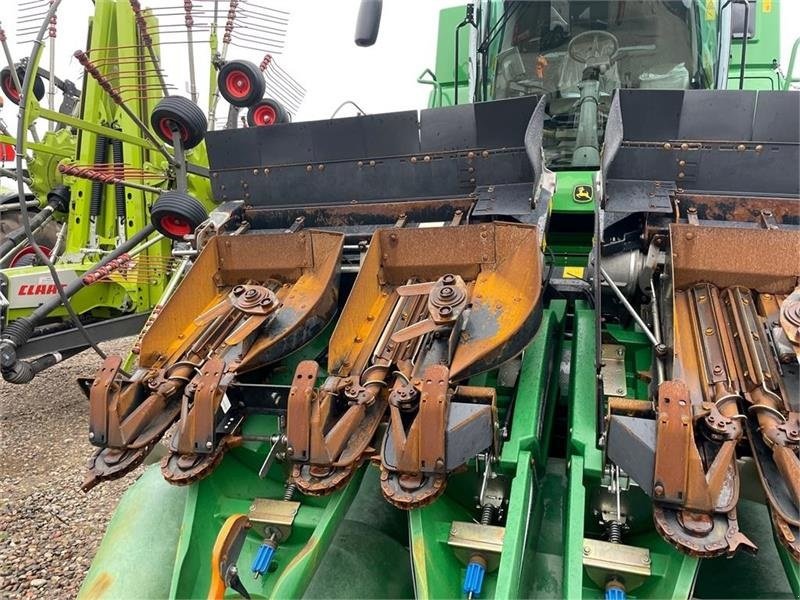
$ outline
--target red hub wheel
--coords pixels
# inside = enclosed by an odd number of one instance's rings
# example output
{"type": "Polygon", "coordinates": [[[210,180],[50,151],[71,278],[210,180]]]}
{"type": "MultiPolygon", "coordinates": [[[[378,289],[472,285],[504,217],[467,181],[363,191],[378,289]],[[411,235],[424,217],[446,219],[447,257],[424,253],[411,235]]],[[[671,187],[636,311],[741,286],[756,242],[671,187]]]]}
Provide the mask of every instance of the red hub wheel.
{"type": "Polygon", "coordinates": [[[159,128],[165,139],[172,140],[172,135],[173,127],[177,127],[182,141],[185,142],[188,138],[188,133],[185,127],[181,124],[167,118],[164,118],[159,121],[159,128]]]}
{"type": "MultiPolygon", "coordinates": [[[[25,246],[12,258],[8,266],[14,268],[12,267],[18,266],[20,261],[26,256],[31,255],[35,255],[35,249],[31,246],[25,246]]],[[[48,258],[51,256],[51,249],[48,247],[40,244],[39,247],[48,258]]]]}
{"type": "Polygon", "coordinates": [[[265,105],[261,105],[254,110],[253,119],[256,125],[261,126],[272,125],[277,122],[277,113],[273,106],[265,105]]]}
{"type": "Polygon", "coordinates": [[[239,70],[233,70],[225,77],[225,84],[228,94],[233,97],[239,99],[245,99],[251,94],[252,86],[249,76],[244,72],[239,70]]]}
{"type": "Polygon", "coordinates": [[[182,237],[191,233],[192,232],[192,228],[189,222],[182,218],[176,215],[165,215],[160,220],[160,225],[163,230],[176,237],[182,237]]]}
{"type": "Polygon", "coordinates": [[[3,78],[2,84],[4,92],[9,99],[18,103],[20,100],[20,94],[15,85],[13,81],[13,77],[9,74],[3,78]]]}

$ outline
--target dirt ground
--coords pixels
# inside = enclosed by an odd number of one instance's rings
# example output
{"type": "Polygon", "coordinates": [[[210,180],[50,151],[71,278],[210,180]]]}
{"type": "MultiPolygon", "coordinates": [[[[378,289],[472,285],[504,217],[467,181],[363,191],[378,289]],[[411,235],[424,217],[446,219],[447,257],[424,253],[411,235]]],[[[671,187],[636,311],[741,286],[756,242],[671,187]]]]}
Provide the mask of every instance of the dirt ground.
{"type": "MultiPolygon", "coordinates": [[[[86,494],[80,489],[86,461],[93,451],[88,439],[88,402],[76,383],[78,376],[91,376],[101,361],[93,351],[87,351],[45,371],[28,385],[16,386],[0,381],[0,598],[64,598],[75,597],[121,494],[137,475],[132,474],[121,480],[103,483],[86,494]]],[[[130,339],[103,344],[105,352],[126,352],[130,339]]]]}

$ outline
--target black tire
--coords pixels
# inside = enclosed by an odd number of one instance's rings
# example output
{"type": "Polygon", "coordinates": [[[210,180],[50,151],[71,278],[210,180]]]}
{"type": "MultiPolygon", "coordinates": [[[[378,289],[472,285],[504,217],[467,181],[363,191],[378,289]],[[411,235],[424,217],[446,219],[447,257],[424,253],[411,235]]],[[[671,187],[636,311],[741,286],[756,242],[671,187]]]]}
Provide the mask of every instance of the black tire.
{"type": "MultiPolygon", "coordinates": [[[[10,68],[5,66],[0,72],[0,87],[7,98],[13,103],[18,105],[20,100],[20,95],[14,83],[10,68]]],[[[41,76],[37,72],[33,87],[33,93],[37,100],[41,100],[45,94],[45,85],[41,76]]],[[[17,74],[20,84],[23,85],[25,74],[25,68],[21,67],[17,67],[17,74]]]]}
{"type": "Polygon", "coordinates": [[[248,61],[238,60],[225,63],[220,70],[218,76],[218,89],[225,100],[231,105],[239,108],[252,106],[262,98],[265,92],[266,84],[262,73],[258,66],[248,61]]]}
{"type": "Polygon", "coordinates": [[[198,226],[206,219],[208,215],[206,210],[200,202],[186,193],[175,191],[169,191],[164,193],[156,200],[151,209],[151,221],[157,230],[165,236],[171,239],[181,241],[187,235],[193,233],[198,226]]]}
{"type": "Polygon", "coordinates": [[[273,99],[266,98],[261,100],[249,108],[247,115],[247,122],[250,127],[264,126],[268,126],[281,123],[287,123],[291,120],[290,115],[283,105],[273,99]]]}
{"type": "Polygon", "coordinates": [[[189,99],[181,96],[168,96],[161,100],[153,111],[150,119],[151,125],[157,136],[167,144],[172,145],[172,131],[176,128],[180,132],[183,145],[187,150],[195,147],[202,141],[207,130],[207,118],[201,109],[189,99]]]}
{"type": "MultiPolygon", "coordinates": [[[[8,234],[22,227],[22,218],[19,210],[2,212],[0,220],[0,245],[6,240],[8,234]]],[[[51,249],[55,244],[60,226],[58,222],[51,220],[45,227],[39,230],[35,237],[37,243],[51,249]]],[[[7,203],[18,203],[18,194],[10,194],[0,198],[0,204],[7,203]]],[[[34,207],[27,207],[31,217],[40,210],[34,207]]],[[[25,201],[31,201],[35,199],[34,194],[26,194],[25,201]]]]}

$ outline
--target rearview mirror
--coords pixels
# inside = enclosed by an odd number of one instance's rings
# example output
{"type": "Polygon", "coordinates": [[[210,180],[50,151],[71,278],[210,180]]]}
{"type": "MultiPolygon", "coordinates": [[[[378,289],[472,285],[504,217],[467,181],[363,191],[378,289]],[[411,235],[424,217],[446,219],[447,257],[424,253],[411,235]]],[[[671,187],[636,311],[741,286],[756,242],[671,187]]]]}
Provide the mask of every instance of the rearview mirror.
{"type": "Polygon", "coordinates": [[[382,0],[362,0],[360,6],[356,25],[355,40],[356,45],[363,47],[372,46],[376,41],[379,31],[382,9],[382,0]]]}

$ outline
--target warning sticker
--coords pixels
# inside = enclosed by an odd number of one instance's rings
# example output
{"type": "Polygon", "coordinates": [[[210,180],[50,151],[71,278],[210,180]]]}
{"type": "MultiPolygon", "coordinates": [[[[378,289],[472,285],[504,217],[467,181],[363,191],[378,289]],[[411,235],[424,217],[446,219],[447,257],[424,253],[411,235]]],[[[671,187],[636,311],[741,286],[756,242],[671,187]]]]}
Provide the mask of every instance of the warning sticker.
{"type": "Polygon", "coordinates": [[[563,273],[563,278],[566,279],[572,278],[579,279],[583,279],[584,277],[585,267],[565,267],[563,273]]]}

